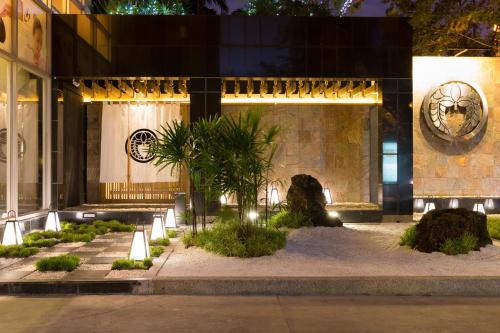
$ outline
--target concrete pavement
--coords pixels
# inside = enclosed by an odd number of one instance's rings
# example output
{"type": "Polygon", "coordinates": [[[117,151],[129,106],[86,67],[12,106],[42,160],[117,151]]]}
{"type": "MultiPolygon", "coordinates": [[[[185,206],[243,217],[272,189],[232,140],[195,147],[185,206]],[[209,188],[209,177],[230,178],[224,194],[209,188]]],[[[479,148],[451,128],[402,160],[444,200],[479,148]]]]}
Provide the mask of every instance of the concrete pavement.
{"type": "Polygon", "coordinates": [[[162,296],[148,296],[116,295],[112,296],[19,297],[0,297],[0,332],[135,332],[340,332],[498,332],[500,325],[500,298],[412,297],[280,297],[272,296],[264,297],[162,296]]]}

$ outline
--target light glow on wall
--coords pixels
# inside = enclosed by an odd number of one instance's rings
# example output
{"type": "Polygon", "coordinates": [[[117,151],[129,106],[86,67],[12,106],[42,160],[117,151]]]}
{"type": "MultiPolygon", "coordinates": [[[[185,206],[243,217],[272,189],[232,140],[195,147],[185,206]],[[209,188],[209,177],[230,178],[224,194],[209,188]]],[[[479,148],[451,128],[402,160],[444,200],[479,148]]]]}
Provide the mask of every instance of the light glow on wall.
{"type": "Polygon", "coordinates": [[[328,216],[334,218],[338,218],[339,216],[338,212],[336,211],[328,211],[328,216]]]}
{"type": "Polygon", "coordinates": [[[344,105],[365,105],[382,104],[382,101],[380,101],[375,97],[346,98],[346,99],[338,98],[340,99],[318,98],[306,98],[266,97],[239,97],[237,98],[227,97],[225,98],[221,98],[221,104],[312,104],[333,105],[337,104],[344,105]]]}

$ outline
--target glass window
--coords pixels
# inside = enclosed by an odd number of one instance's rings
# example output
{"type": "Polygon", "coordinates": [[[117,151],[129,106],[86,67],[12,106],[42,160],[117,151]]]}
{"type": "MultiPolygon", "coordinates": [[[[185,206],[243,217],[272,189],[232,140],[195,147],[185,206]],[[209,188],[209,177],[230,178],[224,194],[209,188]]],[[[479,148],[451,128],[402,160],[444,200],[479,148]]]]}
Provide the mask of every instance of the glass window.
{"type": "Polygon", "coordinates": [[[46,12],[38,6],[35,2],[28,0],[19,1],[18,40],[18,53],[19,57],[39,68],[46,70],[47,68],[47,27],[46,12]]]}
{"type": "Polygon", "coordinates": [[[8,99],[7,93],[8,71],[9,65],[7,61],[0,58],[0,213],[6,212],[7,192],[7,145],[8,113],[7,103],[8,99]]]}
{"type": "Polygon", "coordinates": [[[35,75],[21,68],[17,71],[17,119],[18,141],[18,208],[19,214],[23,214],[37,210],[42,208],[42,187],[43,133],[42,123],[43,117],[43,80],[35,75]]]}
{"type": "Polygon", "coordinates": [[[392,184],[397,183],[398,179],[398,171],[397,173],[398,168],[397,157],[398,159],[397,152],[397,142],[384,142],[383,145],[383,184],[392,184]]]}
{"type": "Polygon", "coordinates": [[[0,49],[10,52],[11,50],[11,28],[12,6],[12,0],[0,0],[0,49]]]}

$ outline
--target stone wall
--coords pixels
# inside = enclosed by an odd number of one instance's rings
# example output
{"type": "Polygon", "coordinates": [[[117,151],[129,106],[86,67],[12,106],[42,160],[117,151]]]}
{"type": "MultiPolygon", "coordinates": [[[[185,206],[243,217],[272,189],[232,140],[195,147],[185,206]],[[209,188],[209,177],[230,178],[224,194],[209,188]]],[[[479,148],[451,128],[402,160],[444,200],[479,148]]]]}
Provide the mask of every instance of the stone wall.
{"type": "Polygon", "coordinates": [[[472,196],[488,197],[493,196],[500,196],[500,69],[500,58],[426,57],[413,57],[413,172],[414,176],[413,187],[415,196],[445,196],[449,197],[472,196]],[[474,144],[459,146],[450,145],[443,147],[441,138],[426,135],[426,129],[420,115],[423,98],[432,87],[453,80],[457,80],[472,84],[482,90],[486,99],[488,110],[488,123],[483,137],[474,144]]]}
{"type": "Polygon", "coordinates": [[[277,124],[283,129],[279,136],[277,153],[275,158],[273,179],[283,181],[283,185],[278,187],[281,201],[285,198],[292,176],[302,173],[310,174],[318,179],[322,185],[327,184],[331,190],[334,202],[370,202],[370,141],[369,106],[349,106],[339,105],[335,106],[311,105],[222,105],[222,114],[228,114],[236,116],[241,112],[246,112],[250,110],[257,110],[262,112],[263,124],[277,124]]]}

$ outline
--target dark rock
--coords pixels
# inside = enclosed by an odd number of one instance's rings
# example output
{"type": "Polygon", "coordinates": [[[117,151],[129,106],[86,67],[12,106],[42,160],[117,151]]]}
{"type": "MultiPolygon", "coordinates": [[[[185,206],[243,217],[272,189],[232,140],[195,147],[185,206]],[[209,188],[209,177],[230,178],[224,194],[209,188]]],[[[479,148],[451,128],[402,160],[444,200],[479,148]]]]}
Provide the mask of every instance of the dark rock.
{"type": "Polygon", "coordinates": [[[433,210],[425,214],[416,226],[416,243],[415,248],[420,251],[425,252],[430,252],[439,251],[442,244],[448,239],[455,239],[460,237],[466,232],[470,233],[478,239],[478,244],[476,250],[489,244],[493,244],[487,229],[487,218],[484,214],[467,210],[462,208],[455,209],[433,210]]]}
{"type": "Polygon", "coordinates": [[[323,193],[323,188],[317,179],[309,175],[300,174],[292,177],[292,182],[287,194],[287,205],[289,210],[293,212],[300,212],[307,218],[311,219],[314,226],[326,226],[331,227],[342,226],[340,219],[329,217],[325,208],[326,204],[326,200],[323,193]]]}

